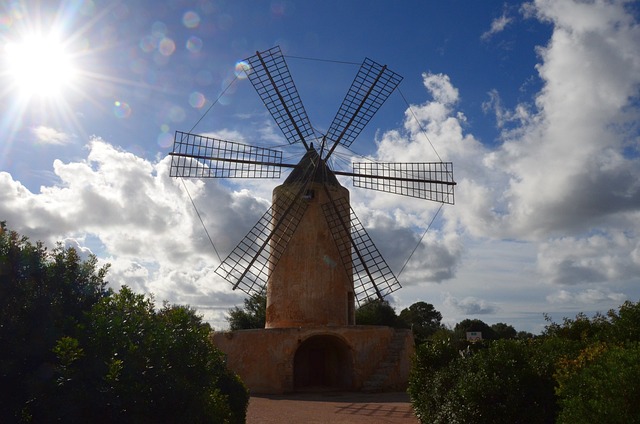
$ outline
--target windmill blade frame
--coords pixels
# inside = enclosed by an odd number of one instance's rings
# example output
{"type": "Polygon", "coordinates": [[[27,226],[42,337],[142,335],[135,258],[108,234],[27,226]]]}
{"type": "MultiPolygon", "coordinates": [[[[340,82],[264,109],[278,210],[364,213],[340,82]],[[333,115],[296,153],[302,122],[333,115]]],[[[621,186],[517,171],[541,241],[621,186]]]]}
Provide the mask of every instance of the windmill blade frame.
{"type": "Polygon", "coordinates": [[[353,162],[353,172],[333,171],[337,175],[349,176],[353,178],[353,186],[363,188],[443,203],[448,204],[455,204],[454,188],[457,184],[453,178],[453,162],[426,162],[394,163],[372,162],[353,162]]]}
{"type": "Polygon", "coordinates": [[[341,259],[347,273],[350,269],[353,277],[353,285],[355,300],[361,305],[374,298],[381,299],[402,287],[354,212],[344,198],[332,200],[322,206],[332,236],[340,253],[341,259]],[[342,218],[348,209],[351,221],[347,222],[342,218]]]}
{"type": "Polygon", "coordinates": [[[275,267],[288,244],[303,216],[308,204],[301,195],[303,190],[298,193],[279,198],[263,215],[214,272],[232,284],[234,290],[238,288],[250,296],[265,289],[271,268],[275,267]],[[280,216],[274,226],[275,216],[280,216]]]}
{"type": "Polygon", "coordinates": [[[169,155],[171,156],[170,177],[218,178],[280,178],[282,167],[291,166],[282,163],[283,153],[278,150],[248,145],[186,132],[175,131],[173,151],[169,155]]]}
{"type": "Polygon", "coordinates": [[[388,69],[386,65],[381,65],[370,59],[365,58],[331,124],[325,136],[326,142],[332,143],[331,147],[324,160],[328,159],[339,143],[348,148],[403,79],[400,75],[388,69]]]}
{"type": "Polygon", "coordinates": [[[258,52],[245,60],[250,68],[247,72],[248,78],[289,143],[302,143],[308,151],[307,139],[314,136],[314,132],[287,65],[279,45],[263,52],[258,52]]]}

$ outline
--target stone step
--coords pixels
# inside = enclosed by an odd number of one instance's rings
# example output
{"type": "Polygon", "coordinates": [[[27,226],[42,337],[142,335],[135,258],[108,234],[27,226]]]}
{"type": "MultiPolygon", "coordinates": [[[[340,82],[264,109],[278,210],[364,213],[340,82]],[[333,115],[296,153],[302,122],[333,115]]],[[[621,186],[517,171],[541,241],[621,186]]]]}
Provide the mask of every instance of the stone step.
{"type": "Polygon", "coordinates": [[[396,366],[401,357],[401,355],[404,350],[404,342],[406,335],[401,331],[395,331],[393,336],[387,348],[386,356],[378,365],[376,369],[368,379],[364,383],[362,387],[362,391],[367,392],[371,392],[380,391],[390,374],[396,366]]]}

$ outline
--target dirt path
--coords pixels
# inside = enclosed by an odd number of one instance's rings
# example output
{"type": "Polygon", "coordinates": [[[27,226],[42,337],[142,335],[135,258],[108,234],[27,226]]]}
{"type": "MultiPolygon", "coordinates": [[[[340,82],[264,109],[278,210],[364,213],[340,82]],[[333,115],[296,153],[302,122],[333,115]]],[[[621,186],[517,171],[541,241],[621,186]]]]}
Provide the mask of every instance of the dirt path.
{"type": "Polygon", "coordinates": [[[379,423],[408,424],[417,424],[418,422],[412,410],[408,395],[404,393],[307,393],[288,395],[255,395],[250,398],[247,416],[247,424],[271,424],[290,423],[317,424],[324,423],[375,424],[379,423]]]}

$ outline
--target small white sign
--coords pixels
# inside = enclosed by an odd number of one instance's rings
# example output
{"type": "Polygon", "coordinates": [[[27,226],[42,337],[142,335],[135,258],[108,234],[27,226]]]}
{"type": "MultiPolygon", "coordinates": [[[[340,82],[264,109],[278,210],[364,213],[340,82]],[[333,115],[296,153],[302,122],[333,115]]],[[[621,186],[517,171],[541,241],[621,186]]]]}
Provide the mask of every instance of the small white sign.
{"type": "Polygon", "coordinates": [[[468,341],[475,341],[482,340],[482,333],[480,332],[466,332],[466,337],[468,341]]]}

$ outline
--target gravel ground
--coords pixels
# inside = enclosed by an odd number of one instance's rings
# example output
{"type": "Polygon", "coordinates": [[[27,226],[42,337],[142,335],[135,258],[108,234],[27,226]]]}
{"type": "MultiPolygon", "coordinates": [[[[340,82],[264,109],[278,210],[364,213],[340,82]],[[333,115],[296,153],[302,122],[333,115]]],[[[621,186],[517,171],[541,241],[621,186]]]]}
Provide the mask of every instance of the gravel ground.
{"type": "Polygon", "coordinates": [[[375,424],[380,423],[417,424],[418,421],[414,414],[407,393],[366,393],[328,392],[326,393],[301,393],[289,395],[253,395],[250,399],[247,416],[247,424],[303,423],[303,424],[336,423],[358,423],[375,424]]]}

